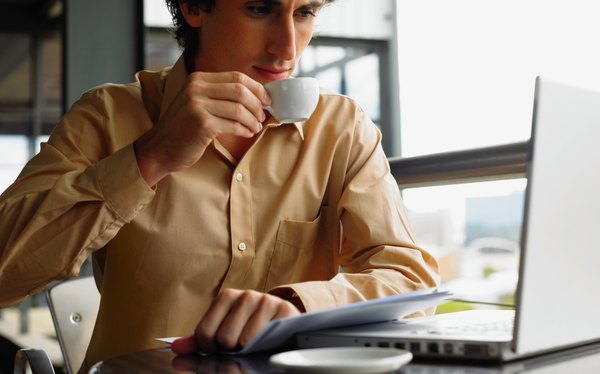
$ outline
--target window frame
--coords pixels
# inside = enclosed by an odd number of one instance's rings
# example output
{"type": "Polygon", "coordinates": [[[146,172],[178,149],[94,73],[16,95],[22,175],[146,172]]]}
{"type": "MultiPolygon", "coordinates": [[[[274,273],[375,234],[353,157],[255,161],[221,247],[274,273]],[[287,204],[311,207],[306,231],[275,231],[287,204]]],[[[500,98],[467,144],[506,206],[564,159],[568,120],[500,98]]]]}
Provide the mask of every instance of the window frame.
{"type": "Polygon", "coordinates": [[[480,182],[506,179],[525,178],[529,159],[529,153],[530,141],[525,141],[501,145],[410,157],[392,157],[388,159],[390,164],[391,171],[400,188],[408,188],[474,182],[480,182]]]}

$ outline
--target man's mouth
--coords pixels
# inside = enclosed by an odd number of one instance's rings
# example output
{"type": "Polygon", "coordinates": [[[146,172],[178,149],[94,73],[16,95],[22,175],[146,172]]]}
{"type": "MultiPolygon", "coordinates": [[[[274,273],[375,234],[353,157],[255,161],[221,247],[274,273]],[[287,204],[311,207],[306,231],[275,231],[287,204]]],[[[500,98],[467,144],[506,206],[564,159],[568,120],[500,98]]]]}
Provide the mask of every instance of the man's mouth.
{"type": "Polygon", "coordinates": [[[289,77],[292,73],[292,69],[287,68],[265,67],[253,66],[254,69],[263,80],[268,81],[284,79],[289,77]]]}

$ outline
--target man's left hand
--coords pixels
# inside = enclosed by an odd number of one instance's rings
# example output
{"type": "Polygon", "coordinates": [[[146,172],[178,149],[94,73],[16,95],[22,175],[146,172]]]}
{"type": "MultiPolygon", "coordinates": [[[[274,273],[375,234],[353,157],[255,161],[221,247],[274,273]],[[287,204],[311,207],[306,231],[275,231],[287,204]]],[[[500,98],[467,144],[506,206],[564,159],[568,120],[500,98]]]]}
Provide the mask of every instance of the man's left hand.
{"type": "Polygon", "coordinates": [[[192,335],[178,339],[172,343],[172,350],[177,354],[187,354],[199,352],[212,353],[219,351],[233,350],[246,345],[271,320],[300,314],[299,310],[290,302],[276,296],[252,290],[224,289],[215,299],[204,316],[199,323],[192,335]]]}

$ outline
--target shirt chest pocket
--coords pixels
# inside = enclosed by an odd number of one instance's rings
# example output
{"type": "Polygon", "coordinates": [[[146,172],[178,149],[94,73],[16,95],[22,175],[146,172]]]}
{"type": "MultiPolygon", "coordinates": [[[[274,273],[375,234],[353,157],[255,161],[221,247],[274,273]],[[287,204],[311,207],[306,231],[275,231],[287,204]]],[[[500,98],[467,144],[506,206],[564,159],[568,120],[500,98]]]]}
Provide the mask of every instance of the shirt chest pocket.
{"type": "Polygon", "coordinates": [[[266,287],[267,290],[280,285],[313,280],[327,280],[333,277],[338,270],[333,261],[336,257],[333,238],[337,230],[333,230],[332,213],[330,207],[322,206],[318,216],[314,221],[304,221],[284,220],[280,221],[269,269],[266,287]]]}

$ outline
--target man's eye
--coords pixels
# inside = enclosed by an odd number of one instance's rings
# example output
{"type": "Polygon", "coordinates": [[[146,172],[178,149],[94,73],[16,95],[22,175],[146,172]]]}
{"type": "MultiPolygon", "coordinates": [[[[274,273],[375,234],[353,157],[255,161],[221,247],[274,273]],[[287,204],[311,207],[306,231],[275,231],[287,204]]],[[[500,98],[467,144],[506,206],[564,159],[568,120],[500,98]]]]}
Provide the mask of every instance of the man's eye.
{"type": "Polygon", "coordinates": [[[302,18],[308,18],[315,17],[316,15],[316,11],[314,10],[302,10],[297,12],[297,15],[302,18]]]}
{"type": "Polygon", "coordinates": [[[271,7],[267,6],[249,6],[248,9],[250,12],[258,16],[264,16],[270,14],[271,10],[271,7]]]}

